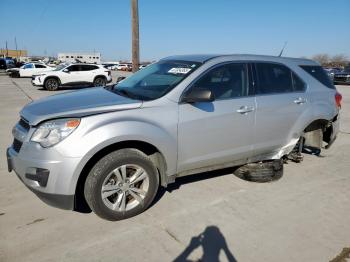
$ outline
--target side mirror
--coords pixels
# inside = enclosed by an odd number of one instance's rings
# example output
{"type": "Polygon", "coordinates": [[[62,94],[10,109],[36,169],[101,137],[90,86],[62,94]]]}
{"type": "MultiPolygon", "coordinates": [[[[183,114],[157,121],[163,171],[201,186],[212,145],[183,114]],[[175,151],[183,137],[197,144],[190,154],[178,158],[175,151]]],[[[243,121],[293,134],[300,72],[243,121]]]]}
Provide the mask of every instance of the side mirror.
{"type": "Polygon", "coordinates": [[[211,102],[215,100],[214,94],[208,89],[198,89],[196,88],[195,90],[191,90],[184,95],[182,99],[182,102],[187,103],[206,102],[211,102]]]}
{"type": "Polygon", "coordinates": [[[70,73],[71,72],[67,69],[63,69],[65,70],[61,70],[66,73],[70,73]]]}

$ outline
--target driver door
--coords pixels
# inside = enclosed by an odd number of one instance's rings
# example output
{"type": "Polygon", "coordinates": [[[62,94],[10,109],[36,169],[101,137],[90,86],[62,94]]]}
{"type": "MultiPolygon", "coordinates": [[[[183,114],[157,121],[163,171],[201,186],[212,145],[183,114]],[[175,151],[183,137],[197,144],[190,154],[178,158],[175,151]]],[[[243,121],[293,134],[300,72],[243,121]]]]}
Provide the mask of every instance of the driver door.
{"type": "Polygon", "coordinates": [[[248,65],[245,63],[228,63],[216,67],[210,70],[202,76],[189,89],[208,89],[214,94],[215,98],[214,102],[184,103],[179,103],[178,144],[178,172],[186,171],[215,165],[226,164],[238,160],[245,160],[251,156],[253,151],[253,143],[255,123],[255,99],[252,93],[248,79],[248,65]]]}
{"type": "Polygon", "coordinates": [[[23,68],[20,69],[20,76],[23,77],[31,77],[35,71],[34,64],[30,63],[25,65],[24,64],[23,68]]]}

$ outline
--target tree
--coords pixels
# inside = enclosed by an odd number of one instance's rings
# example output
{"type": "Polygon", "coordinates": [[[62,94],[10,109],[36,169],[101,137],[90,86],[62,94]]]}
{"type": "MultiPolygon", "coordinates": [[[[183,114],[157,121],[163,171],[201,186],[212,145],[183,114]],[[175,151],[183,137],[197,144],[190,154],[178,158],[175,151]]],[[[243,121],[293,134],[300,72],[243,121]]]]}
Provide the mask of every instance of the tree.
{"type": "Polygon", "coordinates": [[[323,66],[328,66],[329,62],[330,62],[330,58],[328,54],[316,54],[318,55],[314,55],[312,58],[312,60],[314,60],[318,62],[323,66]]]}
{"type": "Polygon", "coordinates": [[[348,63],[348,58],[343,54],[337,54],[339,55],[334,55],[331,59],[331,63],[333,67],[345,67],[348,63]]]}

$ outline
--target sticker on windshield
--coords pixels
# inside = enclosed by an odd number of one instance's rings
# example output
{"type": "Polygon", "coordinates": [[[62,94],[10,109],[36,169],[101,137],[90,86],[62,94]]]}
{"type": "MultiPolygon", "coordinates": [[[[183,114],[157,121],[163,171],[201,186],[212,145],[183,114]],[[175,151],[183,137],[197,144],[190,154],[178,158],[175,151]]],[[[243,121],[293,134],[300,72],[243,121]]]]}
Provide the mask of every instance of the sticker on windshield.
{"type": "Polygon", "coordinates": [[[191,68],[171,68],[168,72],[168,73],[179,74],[187,74],[190,70],[191,72],[191,68]]]}

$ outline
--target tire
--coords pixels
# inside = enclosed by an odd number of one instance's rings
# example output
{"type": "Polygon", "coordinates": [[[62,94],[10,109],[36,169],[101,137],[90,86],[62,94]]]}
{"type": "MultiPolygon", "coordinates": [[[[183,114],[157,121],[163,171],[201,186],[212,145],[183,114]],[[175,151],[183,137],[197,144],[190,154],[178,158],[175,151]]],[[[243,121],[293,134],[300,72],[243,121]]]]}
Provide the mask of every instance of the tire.
{"type": "Polygon", "coordinates": [[[12,72],[11,74],[10,72],[10,77],[13,78],[19,78],[20,76],[19,72],[12,72]]]}
{"type": "Polygon", "coordinates": [[[47,89],[49,91],[54,91],[58,90],[60,84],[58,80],[55,78],[48,78],[47,80],[46,78],[44,85],[45,89],[47,89]]]}
{"type": "Polygon", "coordinates": [[[157,169],[149,157],[139,150],[130,148],[115,151],[100,159],[91,170],[86,179],[84,189],[84,195],[87,202],[92,211],[101,218],[112,221],[126,219],[141,213],[149,207],[153,200],[158,190],[159,184],[159,178],[157,169]],[[146,177],[141,180],[137,181],[142,177],[146,177]],[[105,193],[105,197],[101,196],[105,193]]]}
{"type": "Polygon", "coordinates": [[[283,161],[281,160],[271,160],[273,161],[269,161],[260,163],[253,163],[247,164],[235,170],[234,174],[238,177],[245,180],[261,183],[270,182],[280,179],[283,175],[283,161]]]}
{"type": "Polygon", "coordinates": [[[99,87],[106,86],[107,82],[105,78],[103,77],[96,77],[93,82],[94,87],[99,87]]]}

